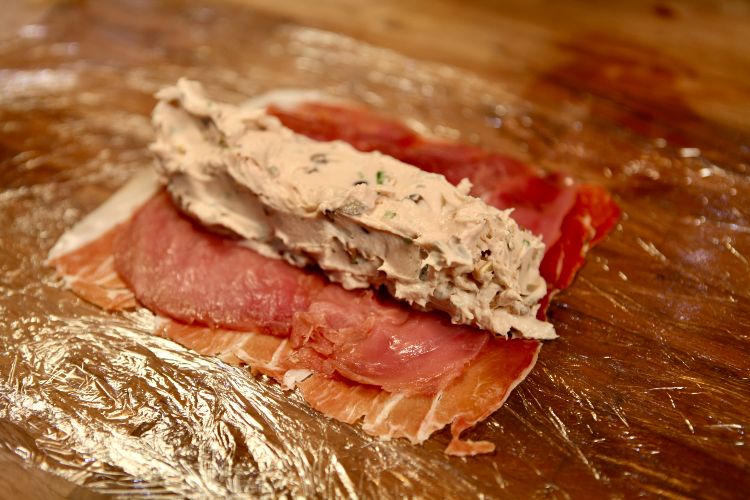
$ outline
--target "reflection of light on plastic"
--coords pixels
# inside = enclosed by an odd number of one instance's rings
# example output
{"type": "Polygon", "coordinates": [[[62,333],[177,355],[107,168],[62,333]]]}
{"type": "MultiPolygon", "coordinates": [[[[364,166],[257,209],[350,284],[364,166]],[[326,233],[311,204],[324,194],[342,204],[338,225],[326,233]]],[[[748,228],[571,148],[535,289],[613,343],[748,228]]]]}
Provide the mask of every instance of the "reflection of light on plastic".
{"type": "Polygon", "coordinates": [[[30,24],[21,27],[18,31],[18,35],[23,38],[32,39],[40,39],[45,37],[47,33],[47,29],[44,25],[34,24],[30,24]]]}
{"type": "Polygon", "coordinates": [[[725,239],[724,244],[725,248],[734,256],[740,260],[743,264],[747,265],[749,264],[748,259],[737,250],[731,243],[730,239],[725,239]]]}
{"type": "Polygon", "coordinates": [[[42,70],[17,71],[11,70],[0,70],[0,102],[17,95],[21,95],[30,92],[53,91],[64,91],[69,89],[77,84],[77,76],[73,71],[61,70],[44,69],[42,70]]]}
{"type": "Polygon", "coordinates": [[[31,452],[26,448],[22,446],[19,446],[14,449],[15,454],[24,459],[25,460],[29,460],[32,456],[31,452]]]}
{"type": "Polygon", "coordinates": [[[681,321],[690,321],[699,314],[700,310],[698,306],[693,305],[689,303],[684,303],[677,301],[673,301],[670,308],[672,316],[681,321]]]}
{"type": "Polygon", "coordinates": [[[438,136],[447,138],[453,140],[458,140],[461,134],[460,131],[452,127],[448,127],[443,125],[437,125],[435,128],[435,132],[438,136]]]}
{"type": "Polygon", "coordinates": [[[683,158],[696,158],[700,156],[701,154],[701,150],[697,148],[680,148],[679,153],[679,155],[683,158]]]}
{"type": "Polygon", "coordinates": [[[684,252],[684,259],[689,262],[695,265],[708,265],[713,259],[713,254],[707,250],[703,249],[695,249],[695,250],[684,252]]]}
{"type": "Polygon", "coordinates": [[[650,255],[658,259],[663,262],[668,261],[665,255],[657,249],[653,242],[647,242],[638,236],[637,242],[641,248],[645,251],[650,255]]]}
{"type": "Polygon", "coordinates": [[[491,128],[495,128],[498,129],[502,127],[502,119],[499,117],[488,117],[487,119],[486,117],[486,122],[491,128]]]}
{"type": "Polygon", "coordinates": [[[53,44],[49,49],[50,53],[57,56],[70,57],[77,55],[80,49],[79,44],[72,42],[70,43],[61,43],[53,44]]]}

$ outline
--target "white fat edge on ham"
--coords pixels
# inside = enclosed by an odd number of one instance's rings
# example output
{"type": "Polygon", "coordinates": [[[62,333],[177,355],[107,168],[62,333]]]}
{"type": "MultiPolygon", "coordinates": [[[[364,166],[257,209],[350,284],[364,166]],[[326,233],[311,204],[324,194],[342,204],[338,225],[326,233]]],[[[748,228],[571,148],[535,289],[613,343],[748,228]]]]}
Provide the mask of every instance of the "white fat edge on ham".
{"type": "Polygon", "coordinates": [[[121,223],[129,219],[134,212],[158,191],[161,186],[157,173],[151,168],[145,168],[140,170],[121,188],[101,205],[78,222],[61,236],[49,252],[47,259],[48,263],[64,255],[72,252],[93,241],[121,223]]]}
{"type": "Polygon", "coordinates": [[[302,382],[312,375],[313,375],[313,371],[306,369],[290,369],[285,372],[283,378],[282,385],[285,389],[290,390],[294,390],[298,384],[302,382]]]}
{"type": "Polygon", "coordinates": [[[556,338],[552,325],[534,317],[547,288],[537,269],[545,248],[539,238],[522,229],[509,217],[510,211],[500,211],[468,195],[469,182],[453,187],[442,175],[430,174],[379,153],[363,153],[340,141],[321,143],[292,132],[264,110],[271,103],[290,108],[312,99],[333,100],[318,94],[292,90],[266,95],[236,107],[208,100],[199,84],[181,79],[177,86],[164,89],[158,95],[161,101],[153,112],[158,138],[152,147],[159,160],[159,168],[177,205],[208,226],[226,227],[246,239],[244,244],[268,257],[280,257],[299,267],[314,262],[333,280],[350,289],[385,284],[392,295],[422,309],[438,309],[449,313],[455,323],[472,324],[504,336],[508,331],[527,338],[556,338]],[[424,218],[426,206],[431,214],[441,210],[439,217],[424,218]],[[327,175],[313,175],[325,167],[327,175]],[[362,168],[342,167],[355,164],[362,168]]]}

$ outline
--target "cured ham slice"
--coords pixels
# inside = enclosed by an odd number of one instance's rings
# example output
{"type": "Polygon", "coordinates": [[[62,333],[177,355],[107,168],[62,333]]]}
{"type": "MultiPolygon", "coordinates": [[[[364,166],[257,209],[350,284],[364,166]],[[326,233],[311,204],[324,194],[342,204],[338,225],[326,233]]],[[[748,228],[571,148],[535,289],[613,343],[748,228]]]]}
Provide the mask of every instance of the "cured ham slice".
{"type": "Polygon", "coordinates": [[[305,366],[330,376],[337,373],[351,380],[405,393],[434,393],[460,374],[465,366],[477,355],[489,337],[487,333],[468,327],[451,325],[447,316],[420,312],[394,302],[377,299],[370,291],[346,291],[337,285],[329,284],[317,275],[292,266],[283,261],[264,257],[232,240],[218,236],[194,224],[179,213],[165,193],[159,193],[136,212],[131,221],[118,232],[114,252],[116,269],[139,301],[151,310],[178,321],[234,330],[245,330],[291,337],[296,359],[293,367],[305,366]]]}
{"type": "Polygon", "coordinates": [[[516,385],[521,382],[532,369],[541,346],[539,342],[519,339],[507,340],[491,339],[458,379],[433,395],[419,395],[405,396],[399,393],[389,393],[343,380],[335,380],[314,374],[297,385],[306,401],[314,408],[329,416],[348,423],[354,423],[361,418],[363,431],[374,436],[407,438],[414,443],[421,443],[433,433],[450,424],[452,439],[445,453],[452,455],[464,456],[493,452],[495,445],[485,441],[476,442],[460,440],[461,433],[486,418],[500,408],[516,385]]]}
{"type": "Polygon", "coordinates": [[[114,242],[122,230],[121,226],[116,226],[98,238],[85,244],[74,251],[52,258],[49,262],[55,269],[58,275],[62,277],[67,287],[86,300],[106,310],[122,310],[135,307],[136,303],[135,297],[116,272],[114,265],[114,242]]]}
{"type": "MultiPolygon", "coordinates": [[[[290,339],[254,332],[211,328],[181,323],[168,319],[161,319],[154,333],[175,341],[202,354],[215,356],[230,364],[245,364],[291,388],[295,386],[310,406],[332,418],[348,423],[361,421],[364,432],[383,439],[404,438],[419,444],[450,423],[453,438],[445,453],[462,456],[490,452],[495,447],[489,442],[460,441],[460,434],[498,409],[512,390],[529,372],[536,360],[540,344],[535,341],[491,339],[489,335],[464,327],[456,327],[437,315],[408,310],[398,304],[381,301],[370,292],[348,292],[334,285],[328,285],[320,288],[307,311],[295,318],[290,339]],[[322,355],[326,344],[339,353],[327,358],[322,355]],[[360,381],[344,378],[342,372],[360,381]],[[360,382],[377,381],[381,386],[360,382]],[[356,329],[357,323],[368,327],[356,329]]],[[[164,195],[158,193],[129,223],[116,226],[98,238],[51,260],[58,272],[72,276],[85,285],[74,289],[79,295],[109,309],[127,309],[135,303],[135,296],[123,280],[111,281],[107,293],[116,293],[120,299],[117,303],[102,301],[97,279],[102,275],[115,275],[114,241],[126,242],[137,220],[146,225],[154,221],[139,219],[156,210],[160,223],[159,237],[164,240],[176,228],[198,239],[218,237],[192,225],[178,215],[171,223],[160,210],[174,209],[164,195]]],[[[241,252],[253,252],[232,243],[241,252]]],[[[290,267],[294,272],[307,276],[304,271],[290,267]]]]}
{"type": "Polygon", "coordinates": [[[524,379],[535,363],[540,347],[540,342],[517,339],[511,340],[489,340],[459,378],[433,394],[409,394],[402,392],[391,392],[372,386],[310,372],[300,372],[294,362],[287,358],[292,354],[285,339],[251,333],[210,330],[167,321],[160,330],[160,334],[202,354],[216,356],[232,364],[244,363],[288,386],[296,386],[302,396],[311,407],[330,417],[345,423],[354,424],[361,420],[364,432],[382,439],[405,438],[416,444],[422,443],[434,433],[447,425],[451,426],[452,439],[445,453],[452,455],[463,456],[493,452],[494,444],[484,441],[477,442],[460,439],[461,433],[489,416],[503,404],[514,387],[524,379]],[[279,369],[285,363],[287,370],[279,369]]]}
{"type": "Polygon", "coordinates": [[[589,249],[601,241],[612,229],[618,221],[620,214],[619,208],[605,190],[597,186],[584,185],[578,186],[574,205],[566,214],[560,225],[560,231],[564,236],[546,250],[544,258],[540,266],[540,271],[548,284],[548,294],[542,303],[541,311],[545,310],[551,295],[570,286],[577,272],[585,262],[585,257],[589,249]]]}
{"type": "Polygon", "coordinates": [[[266,258],[239,245],[235,241],[209,233],[178,214],[166,194],[162,193],[152,199],[139,211],[117,239],[115,251],[115,264],[120,275],[134,292],[137,299],[151,310],[187,323],[242,330],[257,330],[267,333],[284,336],[288,335],[294,313],[308,308],[312,297],[326,284],[320,276],[295,269],[280,260],[266,258]]]}
{"type": "Polygon", "coordinates": [[[330,375],[336,372],[353,381],[379,386],[391,392],[432,394],[441,389],[475,358],[490,337],[487,333],[464,326],[452,325],[447,316],[415,311],[395,302],[377,300],[371,292],[349,292],[337,286],[329,286],[316,300],[308,311],[297,315],[291,340],[296,350],[294,354],[295,364],[313,368],[318,372],[330,375]]]}
{"type": "Polygon", "coordinates": [[[155,333],[160,336],[167,338],[201,354],[216,357],[227,363],[235,365],[248,365],[255,371],[269,376],[282,383],[284,374],[289,370],[289,366],[281,366],[286,360],[290,351],[288,340],[266,334],[209,328],[183,324],[161,317],[155,333]]]}
{"type": "Polygon", "coordinates": [[[130,218],[136,208],[150,198],[159,188],[156,173],[149,168],[138,173],[124,186],[93,212],[86,216],[60,238],[49,253],[47,264],[55,268],[58,276],[62,277],[67,287],[86,300],[106,310],[121,310],[136,306],[135,298],[117,273],[114,266],[114,244],[122,229],[122,223],[130,218]]]}
{"type": "Polygon", "coordinates": [[[512,216],[520,225],[543,237],[547,249],[540,270],[548,285],[548,294],[540,310],[542,314],[552,294],[570,285],[578,269],[583,265],[586,252],[609,232],[619,218],[619,209],[605,189],[594,186],[575,184],[568,178],[557,174],[546,174],[512,158],[500,154],[487,152],[475,146],[453,143],[421,136],[401,122],[380,116],[365,108],[336,103],[302,102],[295,105],[271,106],[268,110],[280,119],[284,125],[297,132],[321,141],[342,140],[363,151],[379,151],[428,171],[442,174],[455,185],[465,177],[473,182],[472,194],[501,209],[514,208],[512,216]]]}

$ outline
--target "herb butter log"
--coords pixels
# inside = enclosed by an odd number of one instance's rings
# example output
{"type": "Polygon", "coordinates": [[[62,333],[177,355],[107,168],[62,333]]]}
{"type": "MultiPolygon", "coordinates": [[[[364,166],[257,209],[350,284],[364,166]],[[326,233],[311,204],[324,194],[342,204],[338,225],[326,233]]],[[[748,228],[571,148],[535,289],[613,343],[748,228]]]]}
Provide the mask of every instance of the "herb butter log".
{"type": "Polygon", "coordinates": [[[546,285],[538,270],[545,249],[541,239],[518,227],[509,214],[468,195],[470,184],[465,180],[456,188],[441,175],[428,173],[377,152],[363,153],[343,142],[317,142],[289,130],[263,108],[223,104],[208,99],[199,83],[183,80],[159,92],[153,117],[158,137],[152,147],[158,159],[157,168],[178,207],[207,226],[232,231],[244,239],[243,244],[264,255],[284,259],[297,266],[316,264],[329,278],[349,289],[385,285],[392,296],[422,309],[448,312],[454,323],[469,324],[499,334],[544,339],[556,337],[552,324],[535,319],[539,300],[546,294],[546,285]]]}

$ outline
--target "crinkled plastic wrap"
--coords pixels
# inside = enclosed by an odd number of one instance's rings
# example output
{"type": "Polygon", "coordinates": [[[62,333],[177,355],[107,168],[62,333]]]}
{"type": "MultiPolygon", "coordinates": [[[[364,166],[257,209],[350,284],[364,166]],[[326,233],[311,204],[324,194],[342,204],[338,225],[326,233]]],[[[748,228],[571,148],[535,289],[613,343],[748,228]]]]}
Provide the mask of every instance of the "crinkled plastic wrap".
{"type": "MultiPolygon", "coordinates": [[[[750,187],[742,166],[748,153],[697,133],[684,139],[652,140],[620,119],[611,102],[577,94],[542,78],[527,98],[505,94],[499,85],[453,69],[416,62],[338,35],[287,24],[238,7],[124,0],[62,4],[0,44],[0,350],[0,455],[86,488],[73,493],[193,497],[225,495],[358,497],[439,496],[554,497],[645,494],[732,497],[750,489],[746,428],[750,420],[748,240],[750,187]],[[405,119],[425,132],[484,145],[612,189],[626,212],[620,227],[593,254],[571,289],[559,296],[549,312],[562,338],[544,345],[536,368],[501,410],[468,436],[495,441],[498,452],[466,460],[443,456],[448,437],[444,431],[422,446],[370,439],[358,428],[326,419],[274,383],[148,334],[151,318],[145,311],[112,315],[83,302],[62,287],[44,263],[45,254],[62,232],[108,197],[133,171],[149,163],[151,93],[181,76],[202,80],[216,97],[235,101],[275,87],[307,87],[358,100],[405,119]],[[545,95],[553,97],[547,104],[529,101],[545,95]],[[567,99],[563,108],[549,103],[567,99]]],[[[7,468],[0,471],[3,481],[15,481],[7,468]]]]}

